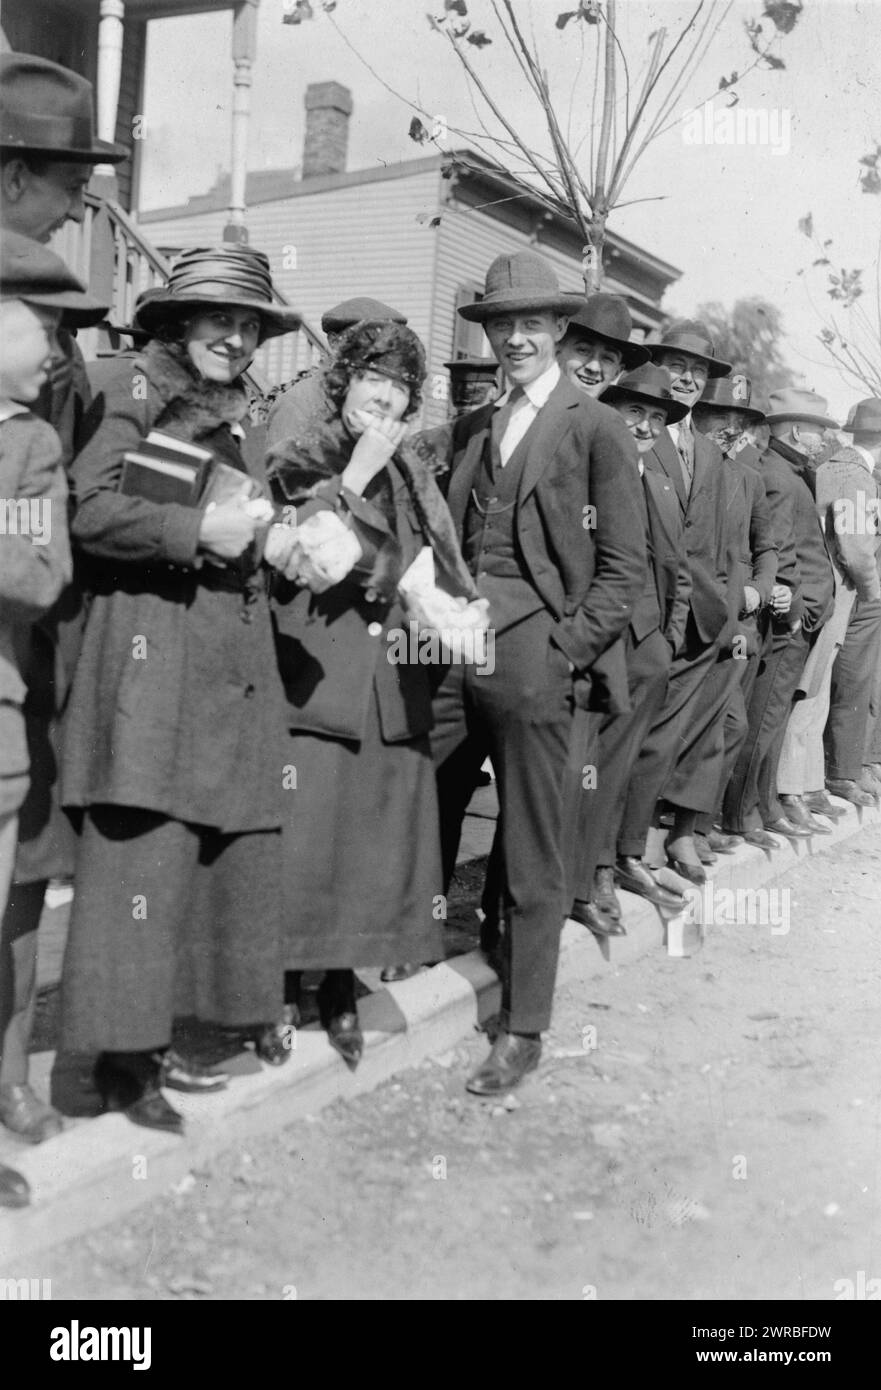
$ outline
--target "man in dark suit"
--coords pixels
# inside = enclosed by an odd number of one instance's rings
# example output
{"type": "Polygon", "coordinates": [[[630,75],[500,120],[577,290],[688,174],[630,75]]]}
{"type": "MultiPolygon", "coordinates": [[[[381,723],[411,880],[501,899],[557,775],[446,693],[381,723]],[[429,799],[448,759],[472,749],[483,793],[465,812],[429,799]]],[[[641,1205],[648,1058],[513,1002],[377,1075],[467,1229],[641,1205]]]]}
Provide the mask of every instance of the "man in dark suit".
{"type": "MultiPolygon", "coordinates": [[[[643,591],[636,602],[626,635],[628,677],[632,707],[630,712],[602,717],[597,734],[596,782],[582,791],[576,812],[574,901],[569,915],[599,936],[624,934],[620,908],[612,883],[612,866],[628,781],[642,741],[665,698],[671,662],[684,638],[691,587],[678,499],[668,478],[647,470],[639,459],[645,505],[641,511],[649,559],[643,591]]],[[[632,434],[640,456],[648,452],[667,424],[680,421],[688,408],[671,396],[669,372],[651,364],[639,366],[604,388],[598,399],[617,410],[632,434]]],[[[685,903],[681,895],[657,885],[657,905],[680,911],[685,903]]]]}
{"type": "Polygon", "coordinates": [[[822,832],[823,824],[814,813],[837,817],[839,813],[822,790],[816,788],[807,800],[800,795],[777,796],[777,769],[792,701],[810,650],[833,608],[834,577],[814,499],[814,480],[804,445],[811,436],[809,423],[792,421],[781,410],[787,403],[779,392],[770,396],[773,433],[760,464],[778,549],[778,573],[765,638],[747,711],[748,730],[726,790],[723,805],[723,828],[767,849],[779,844],[763,827],[780,823],[781,817],[811,833],[822,832]],[[781,587],[789,590],[789,606],[778,597],[781,587]]]}
{"type": "MultiPolygon", "coordinates": [[[[690,758],[708,768],[721,768],[724,744],[721,724],[699,717],[699,695],[717,659],[719,637],[727,620],[727,577],[722,457],[717,445],[693,431],[688,414],[662,431],[644,460],[647,469],[666,477],[677,493],[692,588],[684,640],[673,662],[665,701],[643,744],[630,781],[620,833],[615,877],[621,886],[657,902],[657,882],[648,866],[660,861],[665,850],[656,804],[678,760],[690,758]]],[[[691,411],[710,377],[726,376],[731,366],[717,359],[707,328],[696,320],[673,322],[660,343],[649,345],[653,361],[670,373],[672,394],[691,411]]],[[[709,777],[698,776],[678,789],[674,826],[666,851],[673,868],[694,882],[702,882],[705,876],[692,839],[697,812],[713,808],[706,795],[709,777]]]]}
{"type": "Polygon", "coordinates": [[[498,256],[487,272],[485,298],[458,311],[467,319],[483,323],[507,385],[500,398],[455,422],[447,501],[480,595],[489,600],[494,643],[494,669],[452,664],[436,694],[433,745],[437,766],[446,869],[454,864],[463,786],[489,753],[495,769],[499,796],[506,906],[501,1028],[487,1060],[466,1083],[474,1094],[497,1094],[515,1085],[539,1062],[542,1032],[549,1027],[561,928],[567,910],[563,803],[571,755],[574,708],[627,709],[628,689],[621,636],[644,582],[646,560],[635,446],[623,422],[608,408],[586,399],[562,377],[554,352],[582,298],[561,292],[552,267],[534,252],[498,256]]]}
{"type": "MultiPolygon", "coordinates": [[[[763,413],[751,407],[751,382],[739,373],[709,380],[691,415],[697,431],[717,444],[723,456],[725,522],[727,543],[727,580],[728,622],[722,634],[716,664],[704,687],[700,705],[708,717],[722,720],[724,740],[722,765],[717,771],[716,804],[697,818],[696,847],[704,862],[713,862],[715,849],[729,853],[737,842],[714,829],[721,812],[722,796],[747,732],[747,704],[754,682],[777,573],[777,546],[763,481],[748,459],[756,456],[752,446],[738,448],[748,429],[764,422],[763,413]]],[[[791,596],[787,588],[777,593],[777,603],[788,604],[791,596]]],[[[675,801],[676,781],[683,769],[677,769],[669,791],[675,801]]]]}

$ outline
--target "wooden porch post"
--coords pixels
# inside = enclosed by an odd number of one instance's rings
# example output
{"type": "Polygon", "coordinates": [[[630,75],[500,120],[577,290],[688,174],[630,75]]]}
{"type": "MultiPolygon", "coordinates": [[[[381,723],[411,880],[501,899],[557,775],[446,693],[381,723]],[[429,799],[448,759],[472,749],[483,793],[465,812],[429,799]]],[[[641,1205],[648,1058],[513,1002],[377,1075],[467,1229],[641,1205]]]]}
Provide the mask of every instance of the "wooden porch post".
{"type": "MultiPolygon", "coordinates": [[[[100,139],[113,142],[115,138],[122,65],[125,8],[124,0],[101,0],[99,14],[97,82],[97,132],[100,139]]],[[[94,174],[101,180],[100,191],[108,196],[116,196],[116,176],[112,165],[104,164],[95,166],[94,174]]]]}
{"type": "Polygon", "coordinates": [[[248,238],[245,222],[245,200],[247,161],[247,146],[252,80],[252,66],[256,56],[257,20],[258,0],[239,0],[234,9],[232,55],[234,64],[231,157],[231,187],[229,219],[222,235],[225,241],[246,243],[248,238]]]}

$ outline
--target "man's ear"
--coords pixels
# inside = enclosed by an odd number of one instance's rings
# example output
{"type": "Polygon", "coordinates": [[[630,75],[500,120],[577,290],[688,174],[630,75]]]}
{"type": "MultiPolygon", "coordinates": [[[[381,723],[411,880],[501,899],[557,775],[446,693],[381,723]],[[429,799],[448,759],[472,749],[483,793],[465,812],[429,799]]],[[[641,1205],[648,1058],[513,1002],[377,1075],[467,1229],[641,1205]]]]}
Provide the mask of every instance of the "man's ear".
{"type": "Polygon", "coordinates": [[[560,344],[568,331],[569,324],[569,320],[568,316],[556,315],[556,327],[554,333],[554,339],[557,344],[560,344]]]}
{"type": "Polygon", "coordinates": [[[26,189],[29,173],[28,167],[24,160],[14,157],[4,162],[0,176],[0,183],[4,200],[10,203],[18,202],[26,189]]]}

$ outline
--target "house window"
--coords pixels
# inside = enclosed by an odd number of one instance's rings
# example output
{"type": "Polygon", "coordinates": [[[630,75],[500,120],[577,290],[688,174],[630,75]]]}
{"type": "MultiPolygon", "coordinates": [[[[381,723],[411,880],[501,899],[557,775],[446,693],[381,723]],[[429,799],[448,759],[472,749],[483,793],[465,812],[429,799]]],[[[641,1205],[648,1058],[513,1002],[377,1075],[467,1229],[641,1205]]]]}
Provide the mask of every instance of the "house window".
{"type": "Polygon", "coordinates": [[[464,358],[483,357],[490,358],[492,354],[482,325],[462,318],[458,313],[458,309],[463,305],[480,302],[484,297],[483,291],[477,282],[467,282],[457,290],[455,302],[453,347],[451,357],[453,361],[464,358]]]}

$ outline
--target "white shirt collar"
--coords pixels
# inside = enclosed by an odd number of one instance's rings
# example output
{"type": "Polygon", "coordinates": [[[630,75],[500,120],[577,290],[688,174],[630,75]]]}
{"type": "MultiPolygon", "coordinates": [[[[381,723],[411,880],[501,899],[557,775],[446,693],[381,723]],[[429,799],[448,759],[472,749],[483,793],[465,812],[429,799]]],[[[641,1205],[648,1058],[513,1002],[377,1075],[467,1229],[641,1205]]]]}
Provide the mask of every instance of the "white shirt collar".
{"type": "Polygon", "coordinates": [[[18,414],[28,414],[29,410],[26,405],[13,401],[2,400],[0,403],[0,423],[18,414]]]}
{"type": "MultiPolygon", "coordinates": [[[[528,400],[534,409],[538,410],[544,405],[561,378],[561,372],[558,364],[555,360],[548,369],[536,379],[524,387],[524,392],[528,400]]],[[[493,403],[497,408],[506,404],[513,388],[513,384],[506,377],[506,388],[502,395],[493,403]]]]}
{"type": "Polygon", "coordinates": [[[860,457],[869,471],[874,473],[875,463],[873,456],[870,452],[855,442],[852,446],[854,450],[860,457]]]}

